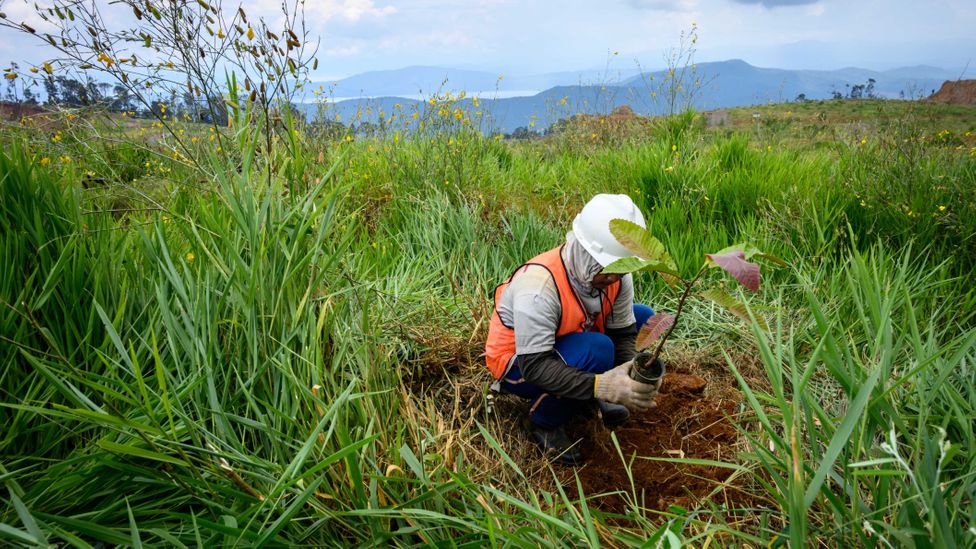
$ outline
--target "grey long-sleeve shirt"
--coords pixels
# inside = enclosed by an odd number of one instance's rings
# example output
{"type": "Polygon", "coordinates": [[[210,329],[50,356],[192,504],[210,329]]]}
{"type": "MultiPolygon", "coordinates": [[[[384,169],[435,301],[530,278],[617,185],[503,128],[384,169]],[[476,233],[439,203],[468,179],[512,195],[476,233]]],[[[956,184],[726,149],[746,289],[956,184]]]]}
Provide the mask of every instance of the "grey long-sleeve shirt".
{"type": "MultiPolygon", "coordinates": [[[[515,333],[516,359],[524,378],[554,396],[577,399],[587,399],[593,396],[593,374],[568,366],[554,350],[556,334],[561,315],[561,304],[555,282],[547,269],[532,265],[516,274],[500,298],[497,309],[503,324],[513,327],[515,333]]],[[[620,364],[634,356],[634,339],[637,333],[636,320],[633,313],[633,280],[631,274],[621,278],[621,287],[610,313],[605,320],[605,332],[615,344],[615,363],[620,364]]],[[[592,320],[600,313],[602,297],[577,293],[592,320]]]]}

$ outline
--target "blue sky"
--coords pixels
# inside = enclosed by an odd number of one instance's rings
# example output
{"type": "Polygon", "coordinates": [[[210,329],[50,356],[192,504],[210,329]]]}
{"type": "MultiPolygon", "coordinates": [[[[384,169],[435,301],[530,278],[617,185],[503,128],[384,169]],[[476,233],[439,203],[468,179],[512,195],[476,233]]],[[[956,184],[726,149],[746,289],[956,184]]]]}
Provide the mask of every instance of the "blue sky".
{"type": "MultiPolygon", "coordinates": [[[[429,65],[487,70],[513,74],[599,68],[609,65],[610,69],[661,68],[665,51],[679,44],[680,33],[698,25],[697,62],[740,58],[760,67],[830,69],[852,66],[875,69],[924,64],[961,70],[969,63],[968,76],[976,75],[976,1],[970,0],[564,0],[556,2],[501,0],[444,1],[440,0],[308,0],[306,22],[312,33],[321,36],[320,65],[312,80],[335,79],[370,70],[392,69],[412,65],[429,65]]],[[[12,61],[35,63],[51,54],[44,46],[26,36],[0,28],[0,65],[12,61]]],[[[31,17],[29,6],[22,0],[0,0],[0,8],[12,20],[31,17]]],[[[252,14],[264,13],[273,20],[281,0],[249,0],[244,3],[252,14]]]]}

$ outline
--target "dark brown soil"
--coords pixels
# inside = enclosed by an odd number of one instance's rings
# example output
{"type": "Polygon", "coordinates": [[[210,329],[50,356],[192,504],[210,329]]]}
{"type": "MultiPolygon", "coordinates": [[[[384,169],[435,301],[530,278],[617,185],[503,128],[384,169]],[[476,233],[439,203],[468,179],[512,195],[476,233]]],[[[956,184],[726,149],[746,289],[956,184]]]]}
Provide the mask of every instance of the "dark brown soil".
{"type": "MultiPolygon", "coordinates": [[[[640,458],[691,458],[733,462],[735,455],[734,447],[738,437],[730,418],[736,406],[732,400],[712,401],[704,395],[706,380],[696,375],[684,373],[668,373],[665,378],[653,410],[632,416],[626,425],[616,429],[616,436],[625,459],[632,462],[631,470],[638,503],[645,508],[665,510],[672,504],[690,509],[728,479],[733,470],[719,467],[654,461],[640,458]]],[[[585,493],[590,496],[621,490],[630,493],[630,478],[607,431],[586,433],[587,426],[578,426],[570,434],[581,437],[586,464],[577,470],[585,493]]],[[[626,513],[627,503],[623,495],[615,494],[595,499],[594,504],[607,512],[626,513]]],[[[719,501],[725,502],[728,497],[736,497],[737,491],[729,490],[719,501]]],[[[568,480],[565,488],[575,493],[575,480],[568,480]]]]}

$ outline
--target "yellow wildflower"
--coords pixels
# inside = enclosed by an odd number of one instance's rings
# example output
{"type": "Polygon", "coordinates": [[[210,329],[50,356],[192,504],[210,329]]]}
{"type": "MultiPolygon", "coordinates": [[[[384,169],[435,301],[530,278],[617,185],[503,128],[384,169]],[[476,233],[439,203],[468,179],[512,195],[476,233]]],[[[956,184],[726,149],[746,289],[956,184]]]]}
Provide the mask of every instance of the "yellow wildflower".
{"type": "Polygon", "coordinates": [[[190,263],[192,263],[195,258],[195,256],[192,252],[188,252],[185,257],[187,262],[190,263]]]}
{"type": "Polygon", "coordinates": [[[946,210],[946,206],[942,205],[939,205],[938,208],[940,212],[944,212],[946,210]]]}
{"type": "Polygon", "coordinates": [[[53,68],[51,64],[45,61],[42,65],[43,70],[49,75],[53,73],[53,68]]]}
{"type": "Polygon", "coordinates": [[[248,40],[253,40],[253,39],[255,35],[253,28],[249,27],[247,31],[247,36],[248,40]]]}
{"type": "Polygon", "coordinates": [[[44,166],[48,165],[50,162],[50,158],[46,157],[44,157],[40,160],[40,164],[43,166],[44,166]]]}

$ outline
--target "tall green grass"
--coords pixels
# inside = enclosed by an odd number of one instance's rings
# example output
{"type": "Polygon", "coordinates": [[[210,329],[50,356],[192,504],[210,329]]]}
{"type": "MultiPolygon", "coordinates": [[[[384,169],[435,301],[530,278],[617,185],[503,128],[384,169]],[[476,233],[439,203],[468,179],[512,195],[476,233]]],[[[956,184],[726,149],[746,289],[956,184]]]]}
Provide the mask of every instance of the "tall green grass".
{"type": "MultiPolygon", "coordinates": [[[[79,154],[72,165],[38,163],[53,145],[22,131],[0,155],[0,361],[0,419],[9,427],[0,438],[5,507],[0,510],[0,537],[19,545],[277,545],[397,544],[625,545],[783,540],[796,544],[969,546],[973,543],[973,332],[972,221],[954,209],[972,198],[973,159],[921,141],[907,156],[882,139],[866,147],[805,148],[746,131],[725,135],[705,130],[691,113],[604,142],[573,131],[541,143],[511,144],[462,130],[324,143],[290,130],[282,148],[260,155],[245,123],[226,141],[236,148],[227,157],[200,150],[207,176],[179,164],[133,180],[143,153],[97,158],[119,164],[102,186],[126,185],[127,212],[106,211],[105,195],[78,183],[88,166],[79,154]],[[574,498],[522,448],[526,444],[492,408],[480,356],[493,287],[523,261],[561,242],[576,210],[595,192],[626,192],[642,203],[650,227],[686,271],[697,267],[704,254],[745,239],[789,261],[793,268],[763,273],[770,333],[737,329],[709,305],[694,305],[676,333],[688,344],[756,353],[762,374],[738,372],[748,416],[738,422],[749,449],[727,465],[765,504],[751,511],[762,518],[744,531],[716,506],[658,514],[634,505],[625,522],[605,515],[584,496],[574,498]],[[934,209],[927,217],[906,215],[908,206],[934,209]]],[[[674,298],[661,282],[641,276],[637,299],[667,310],[674,298]]],[[[57,147],[82,147],[83,138],[57,147]]]]}

